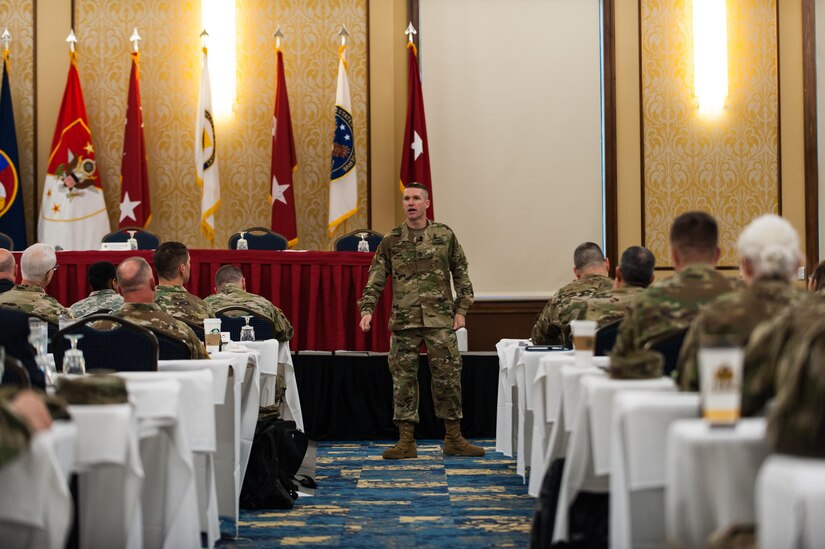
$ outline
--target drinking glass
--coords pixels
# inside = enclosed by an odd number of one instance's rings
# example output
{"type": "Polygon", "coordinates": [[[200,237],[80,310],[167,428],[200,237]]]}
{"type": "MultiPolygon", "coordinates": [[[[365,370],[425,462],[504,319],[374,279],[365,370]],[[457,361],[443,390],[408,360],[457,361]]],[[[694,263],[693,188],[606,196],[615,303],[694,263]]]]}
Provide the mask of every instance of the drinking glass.
{"type": "Polygon", "coordinates": [[[358,242],[357,251],[360,252],[370,252],[369,242],[365,238],[370,234],[365,232],[361,232],[356,234],[362,239],[358,242]]]}
{"type": "Polygon", "coordinates": [[[129,240],[128,238],[127,242],[129,245],[131,250],[137,250],[138,248],[138,242],[134,237],[137,231],[133,230],[128,230],[127,232],[129,235],[129,240]]]}
{"type": "Polygon", "coordinates": [[[71,349],[67,350],[64,355],[63,366],[63,374],[85,374],[85,359],[81,350],[77,349],[78,340],[82,338],[83,334],[67,334],[63,336],[70,341],[71,349]]]}
{"type": "Polygon", "coordinates": [[[236,245],[236,249],[239,250],[248,250],[248,242],[245,238],[245,232],[241,230],[240,234],[240,238],[237,240],[236,245]]]}
{"type": "Polygon", "coordinates": [[[255,337],[254,328],[249,324],[252,316],[243,316],[245,321],[245,325],[241,328],[240,337],[240,341],[255,341],[255,337]]]}

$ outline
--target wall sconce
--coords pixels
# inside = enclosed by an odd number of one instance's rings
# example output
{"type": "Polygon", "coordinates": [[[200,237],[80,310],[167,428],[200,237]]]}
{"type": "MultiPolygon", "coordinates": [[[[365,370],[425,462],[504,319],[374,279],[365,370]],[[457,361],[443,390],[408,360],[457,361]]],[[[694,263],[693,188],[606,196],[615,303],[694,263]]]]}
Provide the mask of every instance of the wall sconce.
{"type": "Polygon", "coordinates": [[[722,110],[728,93],[726,4],[726,0],[693,0],[694,73],[695,94],[698,100],[700,112],[715,114],[722,110]]]}
{"type": "Polygon", "coordinates": [[[209,36],[206,43],[208,49],[211,83],[212,103],[214,112],[217,118],[227,118],[231,116],[236,96],[236,13],[235,0],[202,0],[202,28],[207,30],[209,36]]]}

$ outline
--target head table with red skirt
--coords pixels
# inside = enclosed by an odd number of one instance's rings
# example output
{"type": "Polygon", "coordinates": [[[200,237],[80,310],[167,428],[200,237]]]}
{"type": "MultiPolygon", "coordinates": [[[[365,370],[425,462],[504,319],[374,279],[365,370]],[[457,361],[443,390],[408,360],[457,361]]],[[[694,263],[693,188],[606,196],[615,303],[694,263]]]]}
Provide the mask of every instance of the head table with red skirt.
{"type": "MultiPolygon", "coordinates": [[[[248,291],[265,297],[281,308],[294,327],[295,333],[290,345],[292,350],[325,350],[388,351],[390,334],[388,324],[391,307],[391,284],[389,280],[375,312],[371,331],[363,334],[358,325],[360,318],[357,301],[362,295],[373,253],[310,251],[257,251],[190,249],[191,269],[190,280],[185,286],[190,292],[202,298],[214,293],[214,277],[217,270],[226,263],[236,265],[243,271],[248,291]]],[[[141,256],[152,265],[152,251],[57,251],[58,268],[46,291],[67,307],[89,295],[90,289],[86,280],[87,267],[99,261],[108,261],[116,265],[128,257],[141,256]]],[[[19,265],[21,254],[15,253],[19,265]]]]}

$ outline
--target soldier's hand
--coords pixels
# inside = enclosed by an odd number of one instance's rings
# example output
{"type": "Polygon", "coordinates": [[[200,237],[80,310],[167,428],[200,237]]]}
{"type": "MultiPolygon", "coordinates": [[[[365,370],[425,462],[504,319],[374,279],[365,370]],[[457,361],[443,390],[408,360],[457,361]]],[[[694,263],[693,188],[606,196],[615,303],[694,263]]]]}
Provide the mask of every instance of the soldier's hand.
{"type": "Polygon", "coordinates": [[[372,314],[364,314],[361,318],[360,323],[360,327],[362,331],[366,332],[370,331],[371,327],[372,314]]]}
{"type": "Polygon", "coordinates": [[[465,327],[466,321],[465,316],[460,314],[457,314],[454,316],[453,329],[455,331],[463,327],[465,327]]]}
{"type": "Polygon", "coordinates": [[[35,431],[40,431],[49,428],[52,422],[51,417],[42,398],[34,392],[30,390],[25,390],[18,393],[8,406],[35,431]]]}

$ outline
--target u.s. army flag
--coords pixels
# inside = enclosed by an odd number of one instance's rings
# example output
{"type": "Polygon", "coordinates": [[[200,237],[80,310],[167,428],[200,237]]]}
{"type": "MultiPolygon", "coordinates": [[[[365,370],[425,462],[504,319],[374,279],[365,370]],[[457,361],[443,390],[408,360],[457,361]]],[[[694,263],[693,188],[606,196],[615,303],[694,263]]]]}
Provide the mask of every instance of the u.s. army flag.
{"type": "Polygon", "coordinates": [[[214,120],[211,103],[211,92],[208,67],[207,47],[203,47],[203,63],[201,83],[197,114],[195,149],[195,154],[197,177],[197,182],[201,189],[201,229],[208,240],[214,243],[215,229],[215,219],[214,215],[220,205],[220,189],[214,120]]]}

